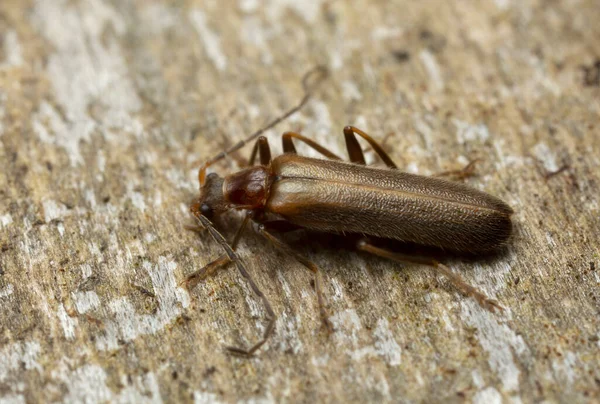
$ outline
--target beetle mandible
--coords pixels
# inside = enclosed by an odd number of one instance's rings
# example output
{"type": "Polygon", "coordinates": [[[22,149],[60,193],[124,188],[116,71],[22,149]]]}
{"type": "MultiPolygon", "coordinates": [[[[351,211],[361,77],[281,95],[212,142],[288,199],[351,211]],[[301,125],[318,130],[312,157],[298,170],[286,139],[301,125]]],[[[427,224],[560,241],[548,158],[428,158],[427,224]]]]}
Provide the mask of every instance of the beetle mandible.
{"type": "Polygon", "coordinates": [[[316,293],[322,319],[327,327],[332,328],[328,318],[319,270],[316,265],[296,252],[272,233],[301,228],[323,232],[364,234],[357,244],[359,250],[404,263],[428,265],[447,277],[461,292],[476,299],[483,306],[492,311],[500,306],[437,260],[394,252],[377,246],[370,241],[368,237],[387,238],[461,252],[481,253],[497,249],[505,243],[511,234],[511,208],[500,199],[457,182],[401,172],[380,145],[366,133],[352,126],[346,126],[343,131],[350,161],[346,162],[322,146],[298,133],[287,132],[282,135],[283,155],[272,159],[267,139],[260,135],[297,111],[309,100],[314,86],[309,85],[310,76],[319,73],[321,80],[327,72],[318,67],[303,78],[304,97],[298,105],[257,132],[203,164],[199,170],[200,196],[189,208],[202,229],[206,229],[225,251],[224,255],[185,278],[188,289],[232,261],[263,303],[267,314],[268,324],[261,339],[249,349],[228,346],[228,351],[250,356],[265,343],[274,330],[276,316],[268,300],[253,280],[234,250],[250,220],[257,223],[258,232],[278,249],[292,256],[314,273],[316,293]],[[222,178],[215,173],[206,175],[207,168],[257,137],[247,168],[222,178]],[[230,245],[212,223],[210,218],[230,210],[245,210],[246,214],[230,245]],[[366,166],[363,150],[357,140],[357,135],[365,140],[386,165],[385,169],[366,166]],[[328,159],[320,159],[298,156],[293,140],[303,142],[328,159]],[[261,164],[254,165],[257,155],[261,164]]]}

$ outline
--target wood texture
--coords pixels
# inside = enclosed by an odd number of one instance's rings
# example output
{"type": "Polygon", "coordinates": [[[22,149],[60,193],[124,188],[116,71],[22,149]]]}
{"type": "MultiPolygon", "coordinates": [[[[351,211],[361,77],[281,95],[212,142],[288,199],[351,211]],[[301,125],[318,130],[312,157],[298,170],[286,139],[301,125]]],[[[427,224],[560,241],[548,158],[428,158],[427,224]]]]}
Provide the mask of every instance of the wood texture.
{"type": "MultiPolygon", "coordinates": [[[[530,1],[272,1],[12,0],[0,2],[0,402],[280,402],[392,401],[409,402],[591,402],[600,400],[600,221],[599,200],[600,168],[598,59],[600,55],[600,11],[596,0],[530,1]],[[326,64],[332,73],[306,108],[268,134],[278,153],[279,133],[292,129],[320,142],[336,153],[345,156],[342,127],[351,123],[380,140],[387,136],[386,149],[405,171],[426,174],[459,168],[475,157],[483,160],[469,184],[503,198],[514,208],[515,236],[506,252],[497,257],[478,261],[451,260],[446,264],[507,307],[504,314],[489,314],[422,267],[403,268],[385,260],[308,244],[298,250],[320,265],[336,331],[331,337],[322,331],[310,273],[249,231],[239,253],[279,315],[274,336],[255,359],[227,356],[222,345],[254,343],[265,325],[263,308],[233,268],[186,292],[179,284],[185,277],[223,253],[211,239],[182,229],[190,221],[186,206],[197,193],[196,164],[261,126],[301,98],[300,77],[316,64],[326,64]]],[[[247,148],[215,168],[224,174],[238,168],[251,150],[247,148]]],[[[225,219],[225,234],[230,238],[240,217],[225,219]]]]}

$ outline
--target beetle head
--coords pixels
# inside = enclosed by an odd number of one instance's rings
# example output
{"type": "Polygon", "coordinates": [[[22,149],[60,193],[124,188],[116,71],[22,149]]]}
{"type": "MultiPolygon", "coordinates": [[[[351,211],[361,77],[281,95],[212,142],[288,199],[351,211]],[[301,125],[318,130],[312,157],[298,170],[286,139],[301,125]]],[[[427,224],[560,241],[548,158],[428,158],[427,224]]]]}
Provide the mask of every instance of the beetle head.
{"type": "Polygon", "coordinates": [[[195,214],[199,213],[208,218],[211,219],[214,214],[219,214],[227,210],[228,206],[223,197],[223,178],[219,177],[216,173],[210,173],[206,178],[204,184],[201,186],[199,198],[190,206],[191,213],[195,214]]]}

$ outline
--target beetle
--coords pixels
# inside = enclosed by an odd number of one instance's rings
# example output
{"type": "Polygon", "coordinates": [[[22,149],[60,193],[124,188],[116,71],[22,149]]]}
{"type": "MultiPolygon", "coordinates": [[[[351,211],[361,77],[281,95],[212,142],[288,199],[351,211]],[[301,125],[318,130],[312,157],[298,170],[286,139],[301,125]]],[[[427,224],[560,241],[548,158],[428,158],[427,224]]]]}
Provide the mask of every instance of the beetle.
{"type": "Polygon", "coordinates": [[[245,140],[205,163],[199,170],[200,196],[189,208],[202,229],[206,229],[225,251],[224,255],[187,277],[186,284],[189,288],[232,261],[263,303],[269,321],[261,339],[249,349],[228,346],[230,352],[250,356],[265,343],[274,330],[275,314],[267,299],[254,282],[234,250],[250,220],[257,224],[257,231],[278,249],[292,256],[314,273],[316,293],[322,319],[327,327],[332,329],[325,306],[319,269],[315,264],[300,255],[273,233],[299,229],[345,234],[350,233],[362,235],[356,246],[360,250],[403,263],[424,264],[432,267],[445,276],[463,293],[474,298],[484,307],[492,311],[501,307],[437,260],[393,252],[377,246],[370,238],[384,238],[460,252],[483,253],[495,250],[507,242],[511,234],[513,209],[498,198],[460,183],[440,178],[420,176],[399,171],[390,157],[373,138],[358,128],[346,126],[343,131],[349,157],[348,162],[312,140],[294,131],[282,134],[283,154],[272,159],[268,140],[261,134],[302,107],[311,95],[308,79],[314,72],[310,72],[303,80],[305,96],[297,106],[245,140]],[[215,173],[206,175],[207,168],[256,137],[248,167],[223,178],[215,173]],[[230,245],[212,223],[210,219],[230,210],[247,211],[244,219],[230,245]],[[367,166],[357,135],[365,140],[385,164],[386,168],[367,166]],[[326,159],[309,158],[297,154],[294,141],[301,141],[323,155],[326,159]],[[255,165],[257,155],[260,163],[255,165]]]}

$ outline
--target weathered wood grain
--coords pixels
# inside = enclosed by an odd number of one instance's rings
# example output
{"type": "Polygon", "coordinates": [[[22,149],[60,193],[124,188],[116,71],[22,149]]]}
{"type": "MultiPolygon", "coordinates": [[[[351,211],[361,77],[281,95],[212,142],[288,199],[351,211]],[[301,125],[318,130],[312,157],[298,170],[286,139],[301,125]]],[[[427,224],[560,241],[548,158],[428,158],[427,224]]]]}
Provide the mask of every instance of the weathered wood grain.
{"type": "MultiPolygon", "coordinates": [[[[580,402],[600,400],[600,218],[598,190],[600,182],[600,92],[592,65],[600,56],[600,12],[597,0],[441,2],[377,1],[342,2],[310,1],[190,1],[12,0],[0,2],[0,402],[100,402],[371,401],[580,402]],[[460,167],[473,158],[483,158],[471,185],[505,199],[515,210],[516,233],[508,249],[498,257],[471,262],[454,260],[447,263],[507,308],[504,314],[492,315],[460,295],[423,267],[405,268],[378,258],[308,244],[299,249],[322,268],[335,334],[322,332],[310,273],[250,232],[239,252],[279,315],[274,336],[256,358],[245,360],[225,354],[223,344],[248,344],[256,340],[265,324],[262,307],[235,270],[223,272],[188,293],[178,284],[188,275],[222,253],[211,239],[182,230],[189,220],[187,205],[197,192],[194,165],[257,128],[300,99],[300,76],[316,64],[325,64],[332,73],[308,106],[268,135],[279,153],[278,133],[296,129],[345,156],[341,129],[350,123],[381,139],[390,132],[386,148],[406,171],[427,174],[460,167]]],[[[216,168],[223,173],[236,168],[248,149],[216,168]]],[[[227,220],[228,237],[239,218],[234,216],[227,220]]]]}

